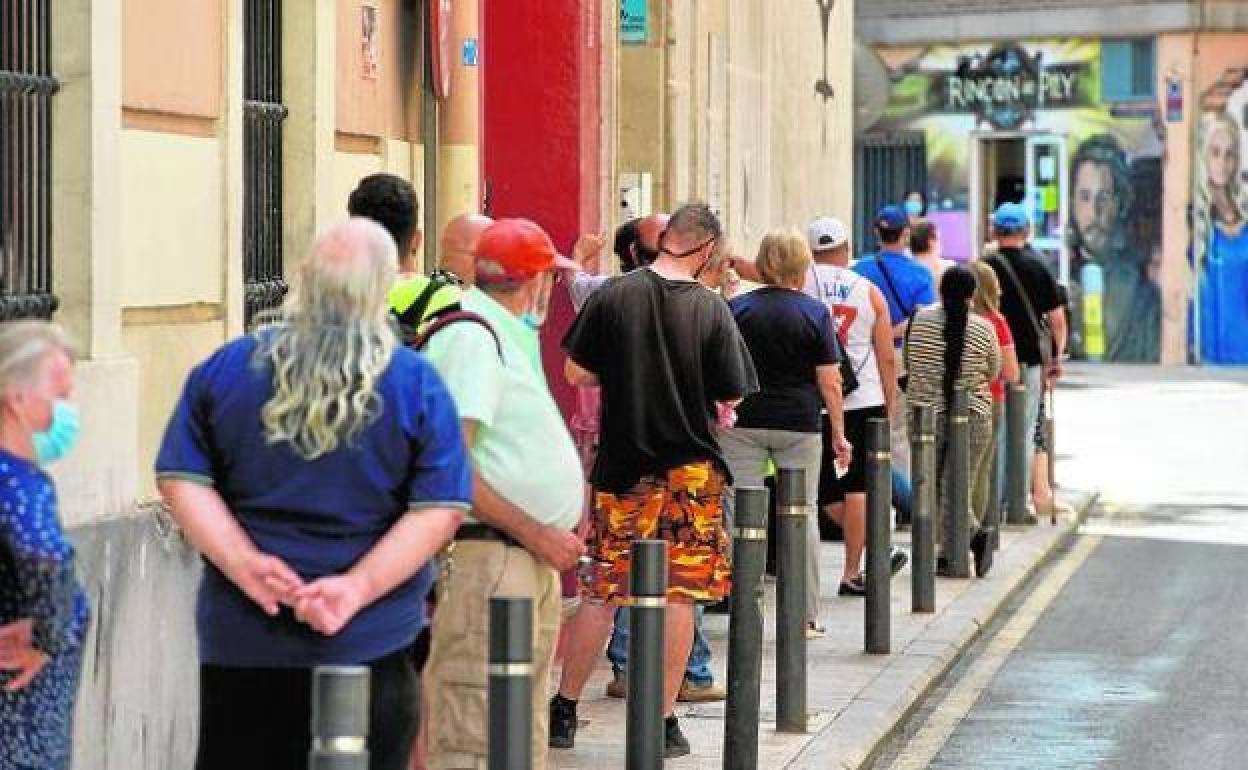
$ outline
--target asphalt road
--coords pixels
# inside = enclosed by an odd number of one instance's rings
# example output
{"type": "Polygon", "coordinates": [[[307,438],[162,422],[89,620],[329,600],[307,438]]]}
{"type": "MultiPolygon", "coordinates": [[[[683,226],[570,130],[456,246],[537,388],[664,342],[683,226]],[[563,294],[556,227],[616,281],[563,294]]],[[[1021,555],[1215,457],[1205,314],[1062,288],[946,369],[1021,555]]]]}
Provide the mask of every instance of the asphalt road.
{"type": "Polygon", "coordinates": [[[1154,369],[1088,370],[1073,375],[1074,387],[1059,394],[1059,477],[1066,485],[1101,489],[1106,503],[1086,525],[1073,551],[1032,582],[1033,596],[1019,598],[1016,617],[1002,618],[926,703],[898,743],[877,762],[876,767],[989,768],[1248,768],[1248,373],[1170,372],[1154,369]],[[958,697],[972,683],[971,697],[958,697]]]}

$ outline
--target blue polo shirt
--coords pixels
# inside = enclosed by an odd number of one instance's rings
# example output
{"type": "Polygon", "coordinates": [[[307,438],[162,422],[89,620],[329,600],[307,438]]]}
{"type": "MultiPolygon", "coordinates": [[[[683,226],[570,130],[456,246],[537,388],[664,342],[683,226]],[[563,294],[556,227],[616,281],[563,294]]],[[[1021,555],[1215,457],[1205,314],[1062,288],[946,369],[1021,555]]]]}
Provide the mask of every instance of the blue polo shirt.
{"type": "Polygon", "coordinates": [[[861,259],[854,265],[853,270],[871,281],[882,293],[888,304],[891,322],[895,326],[913,315],[920,306],[935,304],[937,300],[933,277],[930,271],[905,253],[882,251],[875,255],[861,259]],[[885,270],[892,283],[892,287],[885,278],[885,270]]]}
{"type": "MultiPolygon", "coordinates": [[[[215,487],[259,550],[282,558],[306,581],[345,572],[374,546],[407,511],[436,507],[470,508],[471,476],[453,401],[433,368],[417,353],[399,347],[376,384],[377,416],[354,440],[311,462],[301,458],[287,443],[269,444],[261,425],[260,412],[272,394],[272,371],[265,358],[256,354],[263,331],[229,342],[191,372],[167,428],[155,465],[157,477],[187,479],[215,487]]],[[[340,633],[328,638],[297,621],[289,607],[270,619],[214,566],[206,562],[195,612],[202,663],[244,667],[307,667],[319,664],[355,664],[371,661],[411,644],[427,623],[425,600],[435,575],[429,563],[388,595],[360,611],[340,633]]]]}

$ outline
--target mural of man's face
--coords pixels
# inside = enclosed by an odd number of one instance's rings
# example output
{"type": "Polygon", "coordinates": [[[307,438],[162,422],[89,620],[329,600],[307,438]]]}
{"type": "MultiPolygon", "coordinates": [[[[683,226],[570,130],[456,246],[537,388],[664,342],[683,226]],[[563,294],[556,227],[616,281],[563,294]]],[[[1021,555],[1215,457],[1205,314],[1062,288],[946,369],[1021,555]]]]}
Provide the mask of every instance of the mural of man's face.
{"type": "Polygon", "coordinates": [[[1089,161],[1080,165],[1075,175],[1074,206],[1075,225],[1086,248],[1094,256],[1101,256],[1105,254],[1115,222],[1119,201],[1111,168],[1105,164],[1089,161]]]}
{"type": "Polygon", "coordinates": [[[1225,188],[1230,184],[1233,177],[1238,171],[1239,161],[1235,138],[1225,126],[1217,125],[1210,130],[1207,143],[1206,162],[1208,173],[1208,179],[1211,186],[1217,188],[1225,188]]]}

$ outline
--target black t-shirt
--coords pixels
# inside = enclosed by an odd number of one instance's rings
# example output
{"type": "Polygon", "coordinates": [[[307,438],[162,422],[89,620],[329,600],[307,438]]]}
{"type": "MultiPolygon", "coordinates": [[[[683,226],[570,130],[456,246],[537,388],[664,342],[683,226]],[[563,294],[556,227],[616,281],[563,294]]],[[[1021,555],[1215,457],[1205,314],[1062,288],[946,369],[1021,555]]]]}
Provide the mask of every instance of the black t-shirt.
{"type": "Polygon", "coordinates": [[[1058,285],[1054,277],[1040,259],[1032,254],[1029,249],[1004,248],[986,260],[998,276],[1002,291],[1001,310],[1007,321],[1013,336],[1018,357],[1021,365],[1037,365],[1043,362],[1036,329],[1020,296],[1015,282],[1000,261],[1006,259],[1028,295],[1037,320],[1042,325],[1047,323],[1046,314],[1061,305],[1058,285]]]}
{"type": "Polygon", "coordinates": [[[820,415],[823,400],[816,382],[816,367],[835,364],[840,360],[831,313],[823,303],[800,292],[782,288],[764,287],[736,298],[729,303],[757,370],[761,388],[738,408],[738,427],[817,433],[821,432],[820,415]]]}
{"type": "Polygon", "coordinates": [[[597,375],[602,388],[601,442],[591,478],[598,489],[611,492],[627,491],[644,476],[656,474],[693,462],[711,460],[728,474],[715,434],[716,402],[743,398],[758,389],[753,364],[725,300],[696,282],[667,280],[650,269],[640,269],[610,280],[591,296],[562,343],[574,362],[597,375]]]}

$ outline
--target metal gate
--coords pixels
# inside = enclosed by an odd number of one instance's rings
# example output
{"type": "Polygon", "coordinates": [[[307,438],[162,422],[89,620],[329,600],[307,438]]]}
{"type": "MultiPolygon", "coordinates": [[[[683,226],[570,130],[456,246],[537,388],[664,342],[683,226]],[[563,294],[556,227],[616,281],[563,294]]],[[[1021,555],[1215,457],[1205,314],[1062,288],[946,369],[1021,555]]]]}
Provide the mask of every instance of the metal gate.
{"type": "Polygon", "coordinates": [[[925,141],[923,132],[900,132],[884,134],[867,134],[857,139],[855,151],[856,212],[854,249],[857,254],[864,254],[875,250],[877,245],[871,220],[880,207],[889,203],[900,204],[907,193],[913,191],[925,192],[927,188],[927,170],[925,141]]]}
{"type": "Polygon", "coordinates": [[[52,98],[59,85],[51,71],[50,20],[50,0],[0,0],[0,321],[21,318],[50,318],[59,304],[53,290],[51,235],[52,139],[51,134],[52,98]]]}
{"type": "Polygon", "coordinates": [[[282,182],[282,124],[288,112],[282,102],[281,42],[282,38],[281,0],[246,0],[244,26],[244,198],[243,231],[245,320],[249,325],[258,312],[278,307],[288,289],[283,274],[282,182]]]}

